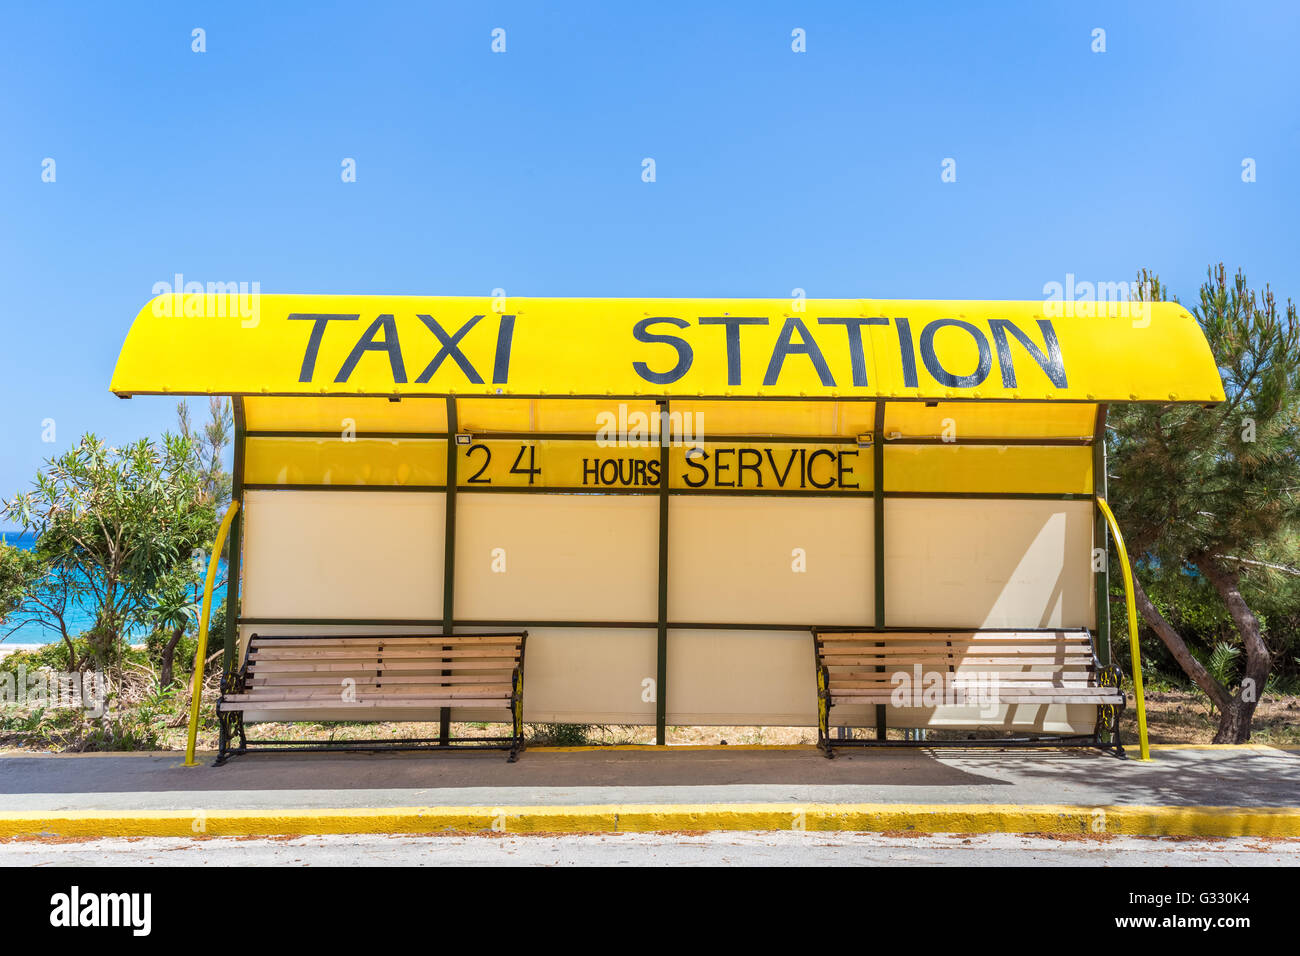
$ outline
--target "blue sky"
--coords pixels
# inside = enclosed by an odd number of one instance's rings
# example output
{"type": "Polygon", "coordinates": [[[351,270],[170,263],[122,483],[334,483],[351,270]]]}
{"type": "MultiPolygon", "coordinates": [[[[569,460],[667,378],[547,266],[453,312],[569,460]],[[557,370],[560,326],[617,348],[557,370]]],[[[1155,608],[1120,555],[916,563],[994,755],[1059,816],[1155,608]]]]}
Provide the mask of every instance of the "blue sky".
{"type": "Polygon", "coordinates": [[[257,281],[264,292],[562,295],[790,296],[937,298],[1039,298],[1050,281],[1129,281],[1140,266],[1154,267],[1186,302],[1193,298],[1207,263],[1221,260],[1300,298],[1297,222],[1300,209],[1300,5],[1292,3],[693,3],[529,3],[510,4],[10,4],[0,39],[0,274],[5,345],[0,352],[0,497],[27,486],[41,462],[89,429],[118,442],[172,425],[174,405],[165,399],[115,400],[106,389],[127,325],[160,280],[257,281]],[[357,182],[340,181],[343,158],[356,159],[357,182]],[[491,30],[506,29],[506,53],[491,52],[491,30]],[[791,52],[792,29],[806,30],[807,53],[791,52]],[[941,183],[941,162],[956,159],[957,182],[941,183]],[[193,27],[206,30],[206,53],[191,52],[193,27]],[[1257,182],[1241,182],[1243,158],[1256,160],[1257,182]],[[641,181],[643,158],[655,159],[657,182],[641,181]],[[1090,50],[1096,27],[1106,30],[1106,53],[1090,50]],[[55,159],[56,182],[41,182],[44,158],[55,159]],[[56,421],[56,442],[42,443],[43,419],[56,421]]]}

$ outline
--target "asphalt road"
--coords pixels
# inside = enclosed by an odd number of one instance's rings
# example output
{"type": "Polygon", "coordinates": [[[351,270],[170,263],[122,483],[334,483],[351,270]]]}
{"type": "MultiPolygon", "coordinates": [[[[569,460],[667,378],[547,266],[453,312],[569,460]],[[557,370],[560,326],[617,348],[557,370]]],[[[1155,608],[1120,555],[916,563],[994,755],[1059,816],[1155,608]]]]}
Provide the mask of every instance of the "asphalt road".
{"type": "Polygon", "coordinates": [[[814,750],[768,750],[528,751],[513,765],[497,753],[413,754],[264,754],[239,757],[222,767],[184,767],[182,754],[43,755],[16,753],[0,755],[0,811],[191,810],[377,807],[725,803],[817,803],[1220,806],[1293,807],[1300,789],[1300,752],[1263,748],[1159,750],[1148,763],[1084,751],[902,750],[843,753],[828,761],[814,750]]]}
{"type": "Polygon", "coordinates": [[[89,867],[100,865],[161,866],[619,866],[634,865],[837,866],[908,865],[1161,866],[1243,865],[1248,866],[1300,866],[1300,839],[1276,840],[1245,838],[1198,840],[1150,838],[1057,838],[995,834],[900,836],[866,833],[731,832],[696,835],[664,834],[621,834],[548,837],[486,836],[318,836],[289,839],[171,838],[107,839],[72,842],[0,841],[0,866],[89,867]]]}

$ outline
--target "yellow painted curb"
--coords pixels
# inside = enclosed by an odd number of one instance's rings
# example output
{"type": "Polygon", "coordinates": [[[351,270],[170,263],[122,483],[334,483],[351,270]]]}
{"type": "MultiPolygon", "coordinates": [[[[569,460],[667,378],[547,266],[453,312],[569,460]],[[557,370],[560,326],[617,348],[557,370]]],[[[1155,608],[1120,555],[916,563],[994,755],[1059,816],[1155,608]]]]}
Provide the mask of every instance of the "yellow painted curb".
{"type": "MultiPolygon", "coordinates": [[[[818,749],[815,744],[688,745],[626,744],[622,745],[544,746],[528,746],[526,754],[549,753],[593,753],[619,751],[668,753],[689,752],[727,752],[731,751],[754,752],[814,752],[818,749]]],[[[15,749],[0,749],[0,759],[8,757],[33,757],[70,759],[134,757],[139,758],[155,758],[174,757],[183,760],[184,750],[100,752],[52,752],[15,749]]],[[[1300,753],[1300,747],[1258,743],[1234,744],[1153,744],[1149,750],[1211,750],[1300,753]]],[[[916,750],[961,750],[961,742],[932,741],[928,746],[918,746],[916,750]]],[[[1060,750],[1045,742],[1041,747],[1018,747],[1017,751],[1031,754],[1060,750]]],[[[858,753],[864,756],[882,753],[904,753],[908,751],[881,749],[875,750],[864,749],[858,753]]],[[[214,751],[197,751],[198,756],[216,758],[214,751]]],[[[412,755],[395,751],[394,756],[408,757],[412,755]]]]}
{"type": "Polygon", "coordinates": [[[818,750],[816,744],[767,745],[763,744],[741,745],[683,745],[628,744],[620,745],[544,746],[528,746],[525,753],[565,753],[621,751],[671,753],[686,751],[692,752],[765,751],[769,752],[808,751],[814,752],[818,750]]]}
{"type": "Polygon", "coordinates": [[[0,812],[0,839],[56,838],[449,833],[567,833],[747,831],[787,830],[934,833],[1033,833],[1080,835],[1300,837],[1300,808],[1120,806],[1093,807],[1058,805],[923,804],[919,805],[782,803],[778,804],[685,804],[233,810],[0,812]]]}
{"type": "Polygon", "coordinates": [[[1231,744],[1150,744],[1150,750],[1208,750],[1300,752],[1300,747],[1287,746],[1259,743],[1231,744]]]}

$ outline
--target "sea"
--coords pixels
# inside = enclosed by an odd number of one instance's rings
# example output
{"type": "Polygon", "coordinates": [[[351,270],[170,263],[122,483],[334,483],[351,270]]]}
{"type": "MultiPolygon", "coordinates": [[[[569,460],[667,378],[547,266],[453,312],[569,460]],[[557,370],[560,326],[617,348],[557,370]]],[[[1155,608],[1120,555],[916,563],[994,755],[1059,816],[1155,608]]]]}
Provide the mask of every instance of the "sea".
{"type": "MultiPolygon", "coordinates": [[[[44,628],[37,622],[25,621],[10,633],[13,623],[0,624],[0,657],[4,652],[42,646],[62,639],[57,631],[44,628]]],[[[93,622],[93,613],[90,609],[77,607],[68,615],[69,632],[76,635],[88,629],[93,622]]],[[[0,531],[0,539],[9,545],[29,550],[35,545],[35,535],[16,531],[0,531]]],[[[142,633],[131,637],[132,644],[142,644],[145,635],[142,633]]],[[[218,569],[219,581],[224,577],[224,560],[218,569]]],[[[214,606],[218,599],[214,595],[214,606]]]]}

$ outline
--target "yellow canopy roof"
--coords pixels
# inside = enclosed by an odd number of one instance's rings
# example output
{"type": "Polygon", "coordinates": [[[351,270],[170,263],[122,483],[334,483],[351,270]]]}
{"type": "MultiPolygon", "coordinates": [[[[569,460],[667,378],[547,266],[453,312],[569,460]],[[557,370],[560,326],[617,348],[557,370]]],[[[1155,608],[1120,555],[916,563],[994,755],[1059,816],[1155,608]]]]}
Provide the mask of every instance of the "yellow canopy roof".
{"type": "Polygon", "coordinates": [[[1194,318],[1178,304],[832,299],[606,299],[195,294],[158,296],[140,311],[127,336],[110,385],[115,394],[217,394],[271,396],[510,396],[517,398],[862,399],[1055,402],[1180,401],[1207,403],[1224,400],[1223,388],[1211,352],[1194,318]]]}

